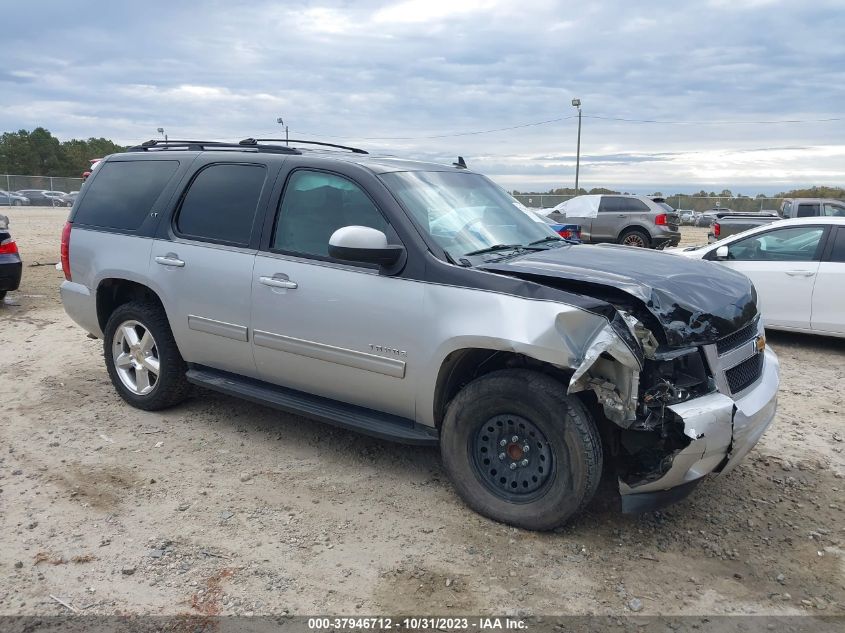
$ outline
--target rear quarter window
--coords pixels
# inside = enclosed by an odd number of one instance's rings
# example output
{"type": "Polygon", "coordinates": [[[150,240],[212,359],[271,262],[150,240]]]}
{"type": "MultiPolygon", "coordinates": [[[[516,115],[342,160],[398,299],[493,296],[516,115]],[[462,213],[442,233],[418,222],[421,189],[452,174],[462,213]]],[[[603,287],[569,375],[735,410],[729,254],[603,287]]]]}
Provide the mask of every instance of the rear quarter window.
{"type": "Polygon", "coordinates": [[[179,167],[179,161],[147,160],[136,161],[110,161],[99,167],[97,176],[86,185],[88,189],[74,217],[75,223],[107,228],[127,230],[137,230],[150,212],[155,202],[179,167]]]}

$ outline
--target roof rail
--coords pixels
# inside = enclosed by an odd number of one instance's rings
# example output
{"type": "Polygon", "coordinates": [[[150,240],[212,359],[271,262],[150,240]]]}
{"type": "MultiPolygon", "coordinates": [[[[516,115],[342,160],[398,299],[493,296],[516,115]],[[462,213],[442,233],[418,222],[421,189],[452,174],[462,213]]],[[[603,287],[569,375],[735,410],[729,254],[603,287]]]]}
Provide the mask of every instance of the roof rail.
{"type": "Polygon", "coordinates": [[[246,139],[247,143],[243,141],[237,143],[214,141],[188,140],[165,140],[152,139],[135,146],[130,147],[125,151],[134,152],[139,152],[153,150],[182,149],[193,151],[202,151],[208,149],[228,149],[244,151],[259,151],[288,154],[301,154],[298,150],[292,147],[269,145],[260,145],[252,139],[246,139]]]}
{"type": "Polygon", "coordinates": [[[370,153],[362,149],[349,146],[323,142],[295,139],[275,139],[265,138],[255,139],[249,138],[241,141],[242,144],[249,145],[264,142],[276,142],[295,143],[315,145],[340,149],[348,150],[354,153],[361,154],[366,154],[370,153]]]}

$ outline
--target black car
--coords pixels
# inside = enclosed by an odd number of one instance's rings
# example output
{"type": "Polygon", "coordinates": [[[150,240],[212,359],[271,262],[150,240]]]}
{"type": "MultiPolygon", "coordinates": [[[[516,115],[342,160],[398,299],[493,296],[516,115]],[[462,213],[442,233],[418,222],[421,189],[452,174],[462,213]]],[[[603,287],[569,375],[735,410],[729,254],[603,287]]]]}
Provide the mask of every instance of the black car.
{"type": "Polygon", "coordinates": [[[8,226],[8,219],[5,215],[0,215],[0,302],[4,299],[7,292],[11,290],[15,290],[19,287],[22,271],[22,262],[15,242],[12,238],[8,226]]]}

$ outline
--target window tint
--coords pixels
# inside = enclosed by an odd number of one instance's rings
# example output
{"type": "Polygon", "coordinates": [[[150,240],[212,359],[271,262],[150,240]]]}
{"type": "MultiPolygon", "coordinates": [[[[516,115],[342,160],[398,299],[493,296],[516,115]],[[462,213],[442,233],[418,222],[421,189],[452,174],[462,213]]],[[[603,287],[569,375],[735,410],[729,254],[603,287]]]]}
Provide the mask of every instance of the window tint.
{"type": "Polygon", "coordinates": [[[797,217],[813,217],[819,215],[819,204],[799,204],[797,210],[797,217]]]}
{"type": "Polygon", "coordinates": [[[329,237],[339,228],[353,225],[370,227],[384,232],[387,228],[387,222],[365,193],[355,184],[346,178],[331,174],[306,170],[297,170],[291,176],[285,190],[276,224],[272,247],[277,250],[327,257],[329,237]]]}
{"type": "Polygon", "coordinates": [[[793,227],[773,230],[734,242],[729,247],[728,259],[746,261],[810,261],[814,260],[822,236],[824,231],[823,227],[793,227]]]}
{"type": "Polygon", "coordinates": [[[823,207],[822,215],[827,216],[841,217],[845,217],[845,205],[838,205],[827,203],[825,203],[823,207]]]}
{"type": "Polygon", "coordinates": [[[643,202],[635,198],[622,197],[616,196],[603,196],[599,208],[599,212],[646,212],[651,209],[643,202]]]}
{"type": "Polygon", "coordinates": [[[832,249],[830,253],[829,261],[836,262],[841,262],[845,263],[845,227],[837,227],[833,241],[832,249]]]}
{"type": "Polygon", "coordinates": [[[103,165],[96,178],[86,185],[88,190],[74,217],[74,222],[95,226],[129,230],[135,230],[141,225],[158,197],[176,171],[179,165],[179,161],[147,160],[136,161],[111,161],[103,165]]]}
{"type": "Polygon", "coordinates": [[[194,178],[183,200],[177,219],[176,227],[179,233],[195,239],[244,245],[249,243],[257,206],[265,179],[265,167],[258,165],[236,164],[217,164],[204,169],[194,178]]]}

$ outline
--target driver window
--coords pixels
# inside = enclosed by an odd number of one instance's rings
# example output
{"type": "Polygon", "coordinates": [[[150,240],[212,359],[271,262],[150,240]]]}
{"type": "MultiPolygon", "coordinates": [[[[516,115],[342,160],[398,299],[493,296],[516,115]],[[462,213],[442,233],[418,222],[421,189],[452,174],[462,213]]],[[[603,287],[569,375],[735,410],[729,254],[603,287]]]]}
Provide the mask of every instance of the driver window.
{"type": "Polygon", "coordinates": [[[328,257],[328,243],[331,236],[337,229],[351,225],[364,226],[387,232],[387,222],[369,198],[358,185],[347,179],[338,175],[307,170],[297,170],[291,176],[285,190],[277,218],[272,245],[273,250],[328,257]]]}
{"type": "Polygon", "coordinates": [[[736,241],[729,246],[728,259],[742,261],[810,261],[814,260],[824,229],[820,227],[791,227],[774,230],[736,241]]]}

